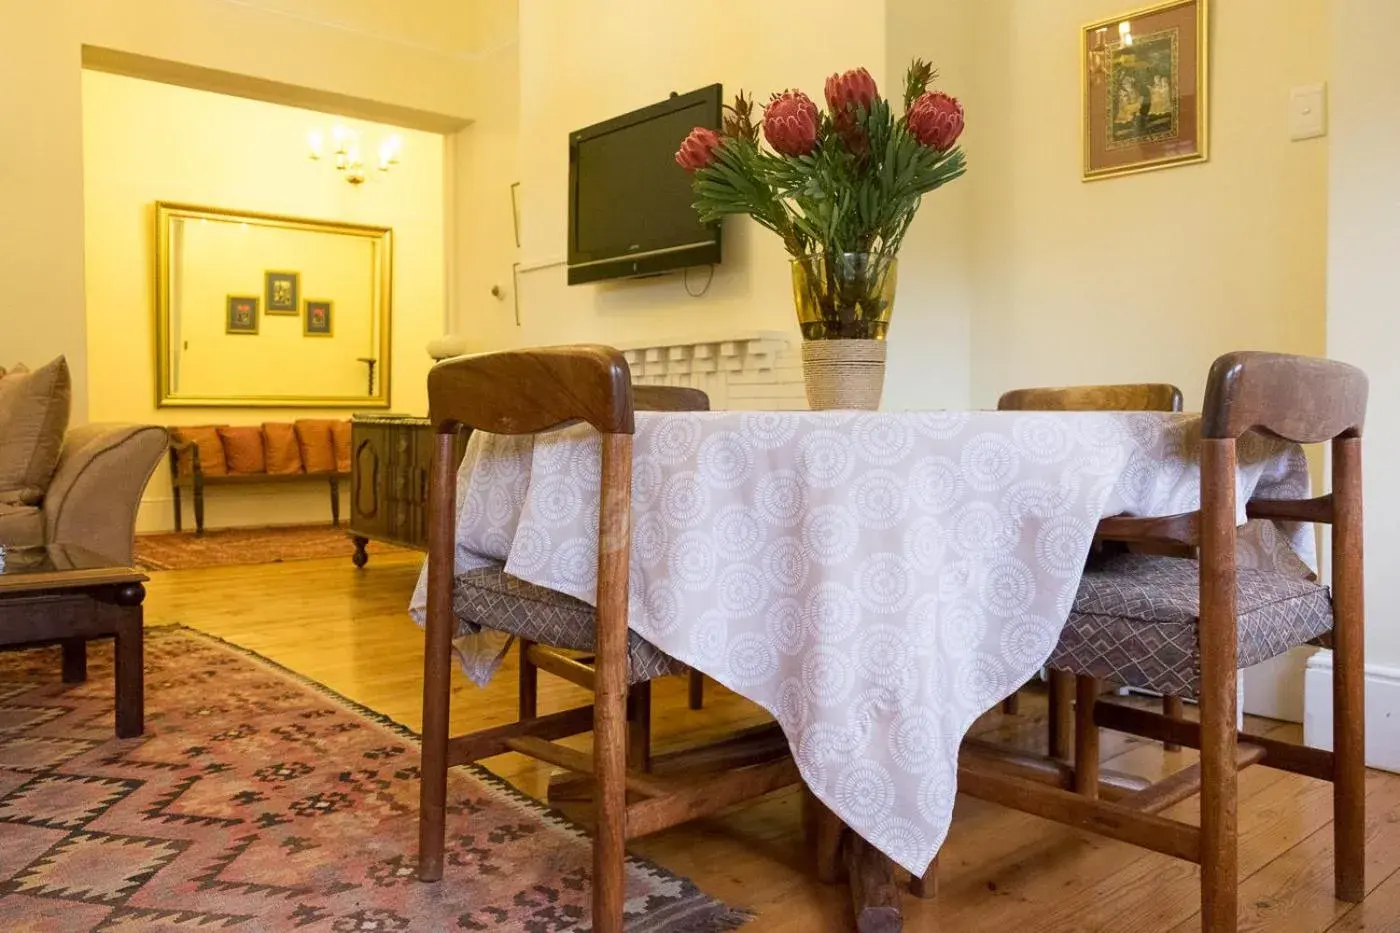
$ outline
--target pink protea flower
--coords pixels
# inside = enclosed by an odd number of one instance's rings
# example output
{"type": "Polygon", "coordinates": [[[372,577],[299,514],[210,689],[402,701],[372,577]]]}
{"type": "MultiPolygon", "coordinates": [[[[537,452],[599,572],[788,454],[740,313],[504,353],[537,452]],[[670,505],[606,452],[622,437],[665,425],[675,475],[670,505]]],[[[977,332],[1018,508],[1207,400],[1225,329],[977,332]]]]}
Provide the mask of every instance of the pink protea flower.
{"type": "Polygon", "coordinates": [[[907,124],[911,134],[923,145],[940,152],[948,151],[954,146],[963,131],[965,124],[963,107],[956,99],[942,92],[935,91],[924,93],[914,101],[907,114],[907,124]]]}
{"type": "Polygon", "coordinates": [[[776,152],[788,156],[806,155],[816,148],[820,118],[818,109],[809,97],[800,91],[789,90],[779,95],[774,95],[765,109],[763,124],[765,138],[776,152]]]}
{"type": "Polygon", "coordinates": [[[715,161],[717,148],[721,145],[721,139],[715,131],[702,127],[695,127],[682,143],[675,156],[675,161],[689,173],[710,165],[715,161]]]}
{"type": "Polygon", "coordinates": [[[833,74],[827,80],[825,86],[825,97],[829,110],[839,122],[842,117],[859,109],[868,111],[878,96],[878,89],[875,80],[864,67],[846,71],[841,75],[833,74]]]}

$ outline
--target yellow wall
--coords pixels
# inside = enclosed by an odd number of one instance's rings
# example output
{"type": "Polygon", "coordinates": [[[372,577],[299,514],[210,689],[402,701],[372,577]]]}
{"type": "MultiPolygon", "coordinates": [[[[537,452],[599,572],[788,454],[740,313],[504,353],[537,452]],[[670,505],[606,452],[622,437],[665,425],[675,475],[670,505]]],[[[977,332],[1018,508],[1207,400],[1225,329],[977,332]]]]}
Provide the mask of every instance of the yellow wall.
{"type": "MultiPolygon", "coordinates": [[[[159,409],[155,408],[153,305],[154,202],[158,200],[392,227],[395,241],[391,407],[397,411],[420,413],[426,410],[427,341],[441,333],[444,311],[444,166],[442,136],[345,120],[367,140],[397,132],[404,139],[400,166],[357,187],[351,186],[326,162],[307,159],[307,130],[333,124],[327,115],[96,72],[83,72],[86,215],[87,347],[91,419],[165,424],[260,423],[328,413],[273,409],[159,409]]],[[[208,521],[212,526],[326,520],[325,490],[310,484],[220,489],[208,497],[208,521]]],[[[142,529],[170,526],[168,477],[159,470],[148,489],[141,516],[142,529]]],[[[304,297],[336,297],[311,293],[312,285],[303,280],[304,297]]],[[[346,418],[349,410],[328,412],[346,418]]]]}
{"type": "MultiPolygon", "coordinates": [[[[1382,684],[1372,681],[1367,687],[1392,703],[1389,692],[1376,689],[1393,683],[1400,660],[1400,633],[1395,624],[1400,605],[1393,583],[1400,565],[1400,545],[1392,531],[1400,524],[1400,497],[1388,468],[1400,455],[1400,300],[1400,176],[1395,169],[1400,162],[1400,59],[1394,54],[1393,39],[1400,31],[1400,6],[1390,0],[1347,0],[1336,3],[1332,37],[1335,59],[1332,72],[1328,344],[1329,354],[1364,368],[1370,381],[1366,434],[1367,613],[1367,667],[1381,667],[1382,684]]],[[[1394,761],[1395,747],[1386,723],[1373,716],[1370,723],[1392,742],[1386,749],[1394,761]]]]}
{"type": "Polygon", "coordinates": [[[1081,181],[1078,26],[1123,11],[1122,0],[981,0],[971,36],[981,73],[968,150],[977,201],[973,230],[977,293],[972,346],[973,402],[987,404],[1009,387],[1039,384],[1157,380],[1175,382],[1197,406],[1209,364],[1220,352],[1243,347],[1317,353],[1323,350],[1327,207],[1327,139],[1290,142],[1287,116],[1290,87],[1326,80],[1331,66],[1327,37],[1331,4],[1325,0],[1218,0],[1213,4],[1210,162],[1087,184],[1081,181]]]}
{"type": "Polygon", "coordinates": [[[171,388],[184,397],[239,397],[262,396],[364,398],[368,392],[367,366],[359,358],[378,358],[380,309],[375,240],[358,234],[296,229],[234,220],[174,218],[170,235],[170,296],[171,388]],[[264,289],[265,271],[298,272],[300,295],[292,312],[272,311],[264,289]],[[257,299],[256,333],[228,330],[227,306],[230,296],[257,299]],[[305,333],[306,301],[331,301],[331,334],[305,333]]]}
{"type": "MultiPolygon", "coordinates": [[[[501,41],[496,62],[483,65],[481,85],[497,114],[484,113],[463,135],[481,139],[488,176],[474,179],[491,219],[483,222],[480,248],[460,244],[460,256],[485,260],[478,285],[463,288],[454,329],[483,345],[493,347],[582,340],[613,342],[728,335],[751,330],[781,330],[798,339],[787,258],[779,240],[746,220],[731,220],[724,229],[724,257],[704,298],[688,297],[682,275],[572,287],[565,285],[568,132],[717,80],[729,96],[742,87],[760,96],[794,85],[819,98],[827,74],[864,64],[878,76],[885,74],[886,21],[882,4],[850,17],[849,5],[830,0],[803,3],[730,0],[707,4],[662,4],[637,0],[582,0],[566,4],[520,0],[518,44],[501,41]],[[521,180],[523,246],[518,252],[521,325],[516,327],[509,291],[511,250],[492,252],[510,237],[509,183],[521,180]],[[492,300],[485,290],[497,281],[506,287],[505,300],[492,300]],[[518,147],[518,163],[510,162],[512,139],[518,147]]],[[[927,322],[942,311],[929,305],[920,286],[902,287],[892,331],[898,340],[903,329],[926,335],[892,352],[890,406],[957,404],[966,397],[965,319],[961,346],[927,322]],[[914,346],[935,346],[932,357],[914,346]]],[[[900,274],[916,284],[921,276],[906,267],[900,274]]],[[[930,218],[936,213],[941,194],[930,200],[930,218]]],[[[704,279],[703,271],[692,278],[693,289],[704,279]]]]}
{"type": "Polygon", "coordinates": [[[0,280],[7,283],[6,301],[0,303],[0,325],[12,355],[33,361],[67,353],[75,375],[74,420],[85,419],[88,396],[84,345],[81,62],[83,44],[139,54],[462,119],[471,117],[472,79],[470,6],[457,0],[416,0],[412,3],[385,3],[378,0],[129,0],[0,0],[0,136],[0,204],[4,204],[7,222],[0,226],[0,280]]]}

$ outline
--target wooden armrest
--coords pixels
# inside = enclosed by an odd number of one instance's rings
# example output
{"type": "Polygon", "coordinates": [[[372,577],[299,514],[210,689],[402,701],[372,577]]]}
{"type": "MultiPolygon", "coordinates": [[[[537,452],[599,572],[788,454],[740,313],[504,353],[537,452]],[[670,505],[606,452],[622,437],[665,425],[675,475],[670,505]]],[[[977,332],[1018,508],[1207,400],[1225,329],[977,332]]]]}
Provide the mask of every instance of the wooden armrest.
{"type": "Polygon", "coordinates": [[[1134,543],[1163,542],[1194,546],[1198,543],[1199,511],[1162,517],[1142,518],[1123,515],[1100,519],[1096,532],[1096,538],[1134,543]]]}
{"type": "Polygon", "coordinates": [[[1304,522],[1313,522],[1329,524],[1333,523],[1333,498],[1330,493],[1316,498],[1298,500],[1280,499],[1255,499],[1246,504],[1247,517],[1252,518],[1304,522]]]}

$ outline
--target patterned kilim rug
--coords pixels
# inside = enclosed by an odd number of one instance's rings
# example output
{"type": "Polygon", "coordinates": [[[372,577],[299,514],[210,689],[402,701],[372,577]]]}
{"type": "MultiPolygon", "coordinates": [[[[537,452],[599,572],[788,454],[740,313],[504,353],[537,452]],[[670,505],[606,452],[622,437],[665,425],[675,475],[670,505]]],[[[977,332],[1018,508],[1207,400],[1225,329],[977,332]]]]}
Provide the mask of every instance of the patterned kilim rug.
{"type": "MultiPolygon", "coordinates": [[[[253,654],[180,627],[149,629],[147,643],[147,733],[140,739],[113,738],[110,650],[94,649],[87,684],[62,685],[56,648],[0,654],[0,931],[328,931],[334,933],[461,930],[566,931],[587,929],[591,849],[580,830],[479,769],[454,769],[449,793],[448,866],[443,883],[425,886],[415,879],[418,746],[413,734],[253,654]]],[[[629,931],[684,933],[734,928],[748,918],[703,895],[687,880],[635,859],[629,867],[629,931]]]]}
{"type": "MultiPolygon", "coordinates": [[[[221,566],[262,564],[307,559],[342,557],[349,563],[354,549],[345,529],[324,525],[312,525],[208,530],[202,537],[191,532],[146,534],[136,536],[135,551],[137,565],[147,570],[177,570],[221,566]]],[[[367,548],[368,554],[408,553],[407,549],[371,541],[367,548]]]]}

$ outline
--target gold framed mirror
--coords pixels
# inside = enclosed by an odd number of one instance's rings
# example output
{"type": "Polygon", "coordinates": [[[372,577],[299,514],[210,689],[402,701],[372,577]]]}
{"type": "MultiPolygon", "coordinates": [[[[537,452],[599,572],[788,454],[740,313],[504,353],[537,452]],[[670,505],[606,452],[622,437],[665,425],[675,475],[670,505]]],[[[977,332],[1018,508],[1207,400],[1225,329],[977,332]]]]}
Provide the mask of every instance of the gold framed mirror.
{"type": "Polygon", "coordinates": [[[388,228],[156,202],[156,263],[157,407],[205,407],[388,408],[391,377],[392,230],[388,228]]]}

